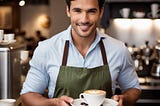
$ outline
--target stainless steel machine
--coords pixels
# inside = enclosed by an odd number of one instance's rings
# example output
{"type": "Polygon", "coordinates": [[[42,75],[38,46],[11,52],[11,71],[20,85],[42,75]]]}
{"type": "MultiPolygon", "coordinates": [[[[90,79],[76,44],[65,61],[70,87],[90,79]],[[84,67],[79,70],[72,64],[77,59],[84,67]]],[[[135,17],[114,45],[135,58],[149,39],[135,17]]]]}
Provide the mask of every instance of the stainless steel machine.
{"type": "Polygon", "coordinates": [[[26,45],[25,44],[21,44],[15,43],[14,44],[2,45],[0,45],[0,99],[5,98],[12,98],[17,99],[19,96],[20,91],[21,87],[21,74],[20,57],[20,52],[21,50],[25,50],[26,49],[26,45]]]}
{"type": "Polygon", "coordinates": [[[156,60],[153,65],[151,72],[151,75],[156,78],[160,78],[160,40],[157,40],[157,45],[155,47],[155,52],[156,50],[155,56],[156,54],[156,60]]]}

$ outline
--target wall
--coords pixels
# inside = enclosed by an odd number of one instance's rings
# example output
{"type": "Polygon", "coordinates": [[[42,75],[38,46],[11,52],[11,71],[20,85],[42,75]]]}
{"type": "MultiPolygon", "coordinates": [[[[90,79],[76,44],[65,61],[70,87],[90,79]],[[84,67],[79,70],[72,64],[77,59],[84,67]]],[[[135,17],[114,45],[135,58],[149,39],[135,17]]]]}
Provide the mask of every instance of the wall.
{"type": "Polygon", "coordinates": [[[124,19],[120,18],[122,19],[114,19],[110,21],[110,25],[108,29],[107,27],[106,33],[113,37],[118,39],[126,43],[130,46],[135,45],[138,47],[139,47],[145,44],[145,41],[149,40],[149,45],[154,46],[156,43],[157,39],[160,39],[160,19],[124,19]]]}
{"type": "Polygon", "coordinates": [[[50,14],[52,21],[51,30],[50,28],[51,35],[53,35],[67,28],[70,22],[69,19],[66,14],[66,10],[64,9],[66,9],[66,5],[65,0],[50,0],[50,14]]]}
{"type": "Polygon", "coordinates": [[[35,31],[37,30],[41,30],[43,35],[44,35],[48,36],[50,32],[49,33],[49,29],[46,29],[40,26],[38,22],[38,17],[44,14],[49,14],[48,11],[49,8],[47,6],[43,5],[26,5],[23,7],[21,7],[21,30],[22,30],[26,31],[26,35],[29,36],[33,36],[35,35],[35,31]]]}
{"type": "Polygon", "coordinates": [[[69,23],[69,20],[67,16],[66,17],[65,8],[65,0],[50,0],[50,5],[26,5],[20,8],[21,12],[21,30],[22,30],[26,31],[26,35],[29,36],[35,36],[35,32],[36,30],[40,30],[44,36],[48,37],[48,38],[68,27],[69,23]],[[39,25],[38,17],[42,15],[48,15],[50,17],[51,21],[51,23],[49,28],[44,28],[39,25]]]}

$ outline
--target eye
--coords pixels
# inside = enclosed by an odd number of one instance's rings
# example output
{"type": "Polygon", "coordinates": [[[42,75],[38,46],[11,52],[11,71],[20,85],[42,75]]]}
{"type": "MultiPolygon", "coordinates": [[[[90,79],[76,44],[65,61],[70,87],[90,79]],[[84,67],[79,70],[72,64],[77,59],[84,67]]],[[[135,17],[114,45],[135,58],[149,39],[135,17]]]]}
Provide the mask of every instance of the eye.
{"type": "Polygon", "coordinates": [[[88,13],[93,13],[93,14],[97,12],[97,10],[95,9],[92,9],[88,10],[88,13]]]}

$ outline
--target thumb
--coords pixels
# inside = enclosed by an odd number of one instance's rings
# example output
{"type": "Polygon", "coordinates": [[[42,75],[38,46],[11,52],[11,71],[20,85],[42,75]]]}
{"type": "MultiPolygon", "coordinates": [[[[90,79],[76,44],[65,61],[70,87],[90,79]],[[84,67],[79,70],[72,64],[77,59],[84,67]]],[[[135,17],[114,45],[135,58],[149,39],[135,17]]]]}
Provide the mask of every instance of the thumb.
{"type": "Polygon", "coordinates": [[[118,99],[120,99],[118,95],[114,95],[112,98],[113,100],[118,101],[120,100],[118,99]]]}
{"type": "Polygon", "coordinates": [[[118,106],[123,106],[123,95],[114,95],[112,98],[112,99],[117,101],[118,102],[118,106]]]}

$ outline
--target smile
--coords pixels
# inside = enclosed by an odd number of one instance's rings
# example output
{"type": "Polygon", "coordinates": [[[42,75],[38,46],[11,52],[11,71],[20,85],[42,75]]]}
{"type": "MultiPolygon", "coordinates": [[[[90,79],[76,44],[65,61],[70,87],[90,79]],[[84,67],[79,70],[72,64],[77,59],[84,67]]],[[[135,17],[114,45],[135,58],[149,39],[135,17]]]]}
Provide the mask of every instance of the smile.
{"type": "Polygon", "coordinates": [[[78,25],[81,30],[85,32],[86,31],[88,31],[91,26],[91,24],[82,24],[78,25]]]}

